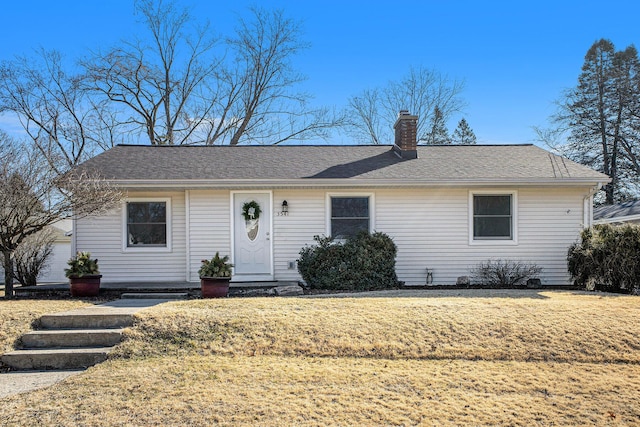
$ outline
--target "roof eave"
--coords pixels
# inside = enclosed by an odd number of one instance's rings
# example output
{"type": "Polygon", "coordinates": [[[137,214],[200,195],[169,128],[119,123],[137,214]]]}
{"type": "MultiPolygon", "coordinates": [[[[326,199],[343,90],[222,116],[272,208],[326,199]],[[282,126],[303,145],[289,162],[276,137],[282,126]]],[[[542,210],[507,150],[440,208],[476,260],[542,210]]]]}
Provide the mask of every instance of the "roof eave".
{"type": "Polygon", "coordinates": [[[519,178],[515,179],[491,178],[443,180],[415,179],[321,179],[236,179],[228,180],[212,179],[154,180],[109,180],[109,182],[118,187],[125,188],[173,189],[189,189],[208,188],[226,189],[249,188],[309,188],[313,187],[322,188],[350,188],[367,187],[390,188],[453,187],[520,186],[518,187],[589,186],[602,185],[607,181],[593,177],[586,178],[567,178],[557,179],[549,178],[525,179],[519,178]]]}
{"type": "Polygon", "coordinates": [[[640,214],[636,214],[634,215],[618,216],[594,219],[593,224],[597,224],[618,223],[634,221],[640,221],[640,214]]]}

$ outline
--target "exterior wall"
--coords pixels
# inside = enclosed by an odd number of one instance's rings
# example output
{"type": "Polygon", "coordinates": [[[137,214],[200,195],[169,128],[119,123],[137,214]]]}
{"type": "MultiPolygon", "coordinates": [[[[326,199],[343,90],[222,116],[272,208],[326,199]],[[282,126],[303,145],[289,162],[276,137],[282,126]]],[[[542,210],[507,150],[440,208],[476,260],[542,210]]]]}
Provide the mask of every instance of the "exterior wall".
{"type": "Polygon", "coordinates": [[[326,234],[325,203],[325,190],[275,190],[273,196],[274,213],[273,222],[275,278],[279,280],[301,280],[296,268],[295,263],[299,256],[299,252],[305,245],[314,243],[313,236],[326,234]],[[287,200],[289,210],[288,215],[278,215],[283,200],[287,200]],[[292,269],[289,264],[293,263],[292,269]]]}
{"type": "Polygon", "coordinates": [[[192,190],[187,192],[187,197],[189,201],[188,212],[189,234],[188,238],[189,244],[189,276],[186,280],[193,281],[199,281],[198,273],[202,259],[211,259],[217,250],[222,255],[229,255],[231,251],[230,212],[230,191],[192,190]]]}
{"type": "MultiPolygon", "coordinates": [[[[325,192],[320,190],[275,190],[273,194],[273,227],[274,271],[276,280],[301,280],[295,265],[300,250],[305,244],[313,242],[313,235],[325,234],[325,192]],[[285,216],[280,213],[283,200],[295,200],[295,205],[289,207],[289,215],[285,216]],[[289,267],[293,262],[293,268],[289,267]]],[[[202,259],[211,258],[218,250],[222,255],[231,254],[231,232],[230,228],[231,192],[227,190],[190,190],[188,194],[189,206],[188,210],[189,236],[189,281],[198,281],[197,273],[202,259]]]]}
{"type": "Polygon", "coordinates": [[[128,192],[128,198],[148,197],[171,198],[171,250],[160,250],[156,248],[142,249],[138,248],[134,251],[124,251],[123,246],[123,205],[106,215],[87,218],[76,221],[75,239],[77,251],[88,251],[99,260],[99,266],[104,282],[151,281],[184,281],[186,277],[186,240],[185,192],[128,192]]]}
{"type": "MultiPolygon", "coordinates": [[[[566,250],[578,237],[583,218],[583,200],[587,193],[576,189],[509,188],[477,190],[517,191],[517,244],[492,241],[487,244],[469,243],[469,189],[452,189],[372,190],[374,197],[374,230],[388,233],[398,246],[397,271],[399,278],[408,285],[423,285],[426,281],[426,268],[433,269],[433,284],[454,285],[458,276],[469,274],[469,269],[488,259],[513,259],[536,263],[544,268],[541,278],[544,285],[568,285],[566,266],[566,250]]],[[[274,191],[274,209],[277,210],[283,199],[289,203],[289,216],[274,216],[275,277],[280,280],[299,280],[298,271],[289,268],[289,262],[296,260],[301,247],[313,243],[313,235],[327,233],[325,206],[327,190],[286,191],[274,191]]]]}
{"type": "Polygon", "coordinates": [[[458,276],[468,275],[470,269],[479,263],[491,259],[516,259],[535,263],[544,268],[541,278],[543,285],[567,285],[566,252],[570,244],[577,240],[582,224],[583,199],[588,190],[582,194],[577,189],[519,189],[510,187],[496,190],[517,191],[517,244],[493,242],[485,244],[469,244],[469,191],[465,189],[442,189],[409,191],[376,191],[376,230],[389,234],[398,246],[397,269],[399,279],[410,285],[424,285],[426,280],[426,268],[433,269],[433,284],[454,285],[458,276]]]}
{"type": "MultiPolygon", "coordinates": [[[[517,244],[493,241],[489,244],[469,243],[469,190],[453,188],[357,190],[356,194],[368,193],[373,195],[372,215],[374,219],[373,230],[388,233],[398,246],[397,271],[399,278],[408,285],[424,285],[426,278],[426,268],[433,269],[433,284],[454,285],[458,276],[469,274],[469,269],[487,259],[515,259],[536,263],[544,268],[541,278],[544,285],[567,285],[566,250],[577,238],[583,222],[583,203],[589,188],[506,188],[480,188],[476,190],[517,191],[517,244]]],[[[222,254],[231,254],[230,205],[230,190],[189,190],[184,192],[130,193],[130,197],[172,197],[172,250],[168,252],[124,252],[122,248],[122,209],[105,216],[77,221],[77,250],[87,250],[100,260],[100,265],[105,281],[198,281],[197,271],[202,259],[209,258],[218,250],[222,254]]],[[[273,244],[274,276],[276,280],[300,280],[295,264],[302,246],[314,243],[313,236],[327,234],[327,194],[337,192],[344,194],[350,192],[315,189],[286,190],[273,190],[273,244]],[[287,200],[289,208],[288,216],[280,213],[282,200],[287,200]]]]}

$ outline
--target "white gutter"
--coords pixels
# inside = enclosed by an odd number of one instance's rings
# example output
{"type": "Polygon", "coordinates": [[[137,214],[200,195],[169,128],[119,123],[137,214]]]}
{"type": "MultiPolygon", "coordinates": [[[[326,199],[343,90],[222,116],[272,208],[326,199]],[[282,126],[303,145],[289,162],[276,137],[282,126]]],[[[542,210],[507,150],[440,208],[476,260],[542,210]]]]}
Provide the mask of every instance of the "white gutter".
{"type": "Polygon", "coordinates": [[[190,198],[190,191],[186,189],[185,194],[185,221],[186,237],[186,241],[185,248],[186,246],[185,263],[186,265],[185,272],[186,270],[185,279],[187,282],[191,282],[190,260],[191,256],[191,224],[190,226],[191,218],[190,207],[191,203],[190,198]]]}
{"type": "Polygon", "coordinates": [[[293,188],[360,188],[367,187],[390,188],[399,187],[403,188],[432,187],[471,187],[504,186],[536,187],[543,186],[584,186],[603,185],[592,178],[585,178],[551,179],[547,178],[537,179],[528,179],[522,178],[509,180],[495,178],[450,180],[431,180],[397,179],[384,180],[376,179],[340,179],[297,179],[285,180],[281,179],[273,180],[214,180],[210,179],[202,180],[181,179],[177,180],[114,180],[108,181],[113,185],[126,188],[160,188],[165,189],[170,188],[193,189],[199,188],[232,189],[256,189],[293,188]]]}

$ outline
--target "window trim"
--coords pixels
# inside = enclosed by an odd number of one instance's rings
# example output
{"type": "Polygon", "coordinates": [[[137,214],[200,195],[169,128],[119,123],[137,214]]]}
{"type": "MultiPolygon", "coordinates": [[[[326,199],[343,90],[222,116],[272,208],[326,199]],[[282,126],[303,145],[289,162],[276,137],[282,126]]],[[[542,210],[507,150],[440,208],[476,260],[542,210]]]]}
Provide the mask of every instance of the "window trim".
{"type": "MultiPolygon", "coordinates": [[[[374,229],[375,219],[375,194],[370,192],[359,192],[355,193],[349,192],[330,192],[326,194],[325,205],[326,221],[325,226],[326,236],[332,236],[332,221],[331,223],[332,217],[331,213],[332,209],[331,199],[335,197],[342,198],[346,198],[351,197],[355,198],[362,197],[367,197],[369,200],[369,233],[372,233],[374,229]]],[[[343,241],[346,239],[335,239],[338,241],[343,241]]]]}
{"type": "Polygon", "coordinates": [[[478,246],[518,245],[518,192],[515,190],[470,190],[468,198],[468,225],[469,245],[478,246]],[[474,195],[495,196],[503,196],[507,195],[511,196],[511,231],[512,235],[511,239],[476,239],[474,235],[474,195]]]}
{"type": "Polygon", "coordinates": [[[172,252],[172,212],[171,197],[136,197],[134,198],[127,198],[122,204],[122,252],[172,252]],[[128,246],[128,203],[132,202],[162,202],[166,204],[166,246],[128,246]]]}

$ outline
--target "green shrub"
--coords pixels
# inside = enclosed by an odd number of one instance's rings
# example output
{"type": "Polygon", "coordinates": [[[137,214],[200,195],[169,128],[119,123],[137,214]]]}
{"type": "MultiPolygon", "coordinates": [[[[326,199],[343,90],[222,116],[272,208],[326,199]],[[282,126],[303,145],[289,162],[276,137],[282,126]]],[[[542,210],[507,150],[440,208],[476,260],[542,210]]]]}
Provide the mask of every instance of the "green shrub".
{"type": "Polygon", "coordinates": [[[589,290],[595,289],[616,292],[629,292],[638,293],[640,289],[640,227],[631,225],[617,226],[605,224],[594,226],[581,232],[581,241],[570,246],[567,256],[568,270],[576,285],[589,290]]]}
{"type": "Polygon", "coordinates": [[[334,241],[333,237],[314,236],[317,245],[305,246],[300,252],[300,257],[297,262],[299,273],[310,288],[315,289],[344,290],[368,290],[385,289],[397,287],[398,282],[395,270],[395,262],[397,247],[391,238],[384,233],[376,232],[372,234],[362,232],[342,243],[334,241]]]}
{"type": "Polygon", "coordinates": [[[496,288],[511,288],[525,285],[528,279],[533,279],[537,278],[543,269],[535,264],[514,260],[489,260],[478,265],[471,270],[472,278],[472,282],[482,286],[496,288]]]}

